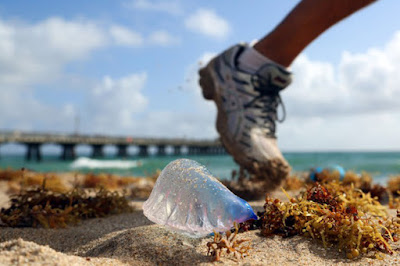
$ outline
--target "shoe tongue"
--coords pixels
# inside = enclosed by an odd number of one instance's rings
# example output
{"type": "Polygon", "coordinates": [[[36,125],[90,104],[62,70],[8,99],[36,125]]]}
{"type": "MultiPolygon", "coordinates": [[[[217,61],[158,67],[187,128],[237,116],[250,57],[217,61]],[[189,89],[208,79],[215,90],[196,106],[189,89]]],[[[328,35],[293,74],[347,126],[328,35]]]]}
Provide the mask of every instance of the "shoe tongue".
{"type": "Polygon", "coordinates": [[[291,73],[286,70],[282,67],[276,64],[270,63],[262,66],[255,74],[260,83],[260,88],[265,88],[269,91],[273,91],[278,92],[283,89],[287,87],[291,82],[291,73]]]}

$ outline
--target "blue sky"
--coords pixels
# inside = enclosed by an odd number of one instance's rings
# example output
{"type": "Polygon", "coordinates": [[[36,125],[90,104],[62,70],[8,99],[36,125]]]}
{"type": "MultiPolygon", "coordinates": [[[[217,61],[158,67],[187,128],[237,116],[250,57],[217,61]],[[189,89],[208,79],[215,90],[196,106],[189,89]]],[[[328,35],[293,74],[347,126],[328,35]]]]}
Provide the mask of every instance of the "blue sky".
{"type": "MultiPolygon", "coordinates": [[[[298,1],[187,1],[137,0],[107,1],[14,1],[0,2],[0,129],[39,131],[73,132],[75,118],[79,117],[79,132],[86,133],[121,135],[208,138],[217,137],[214,125],[216,111],[212,103],[202,100],[197,82],[197,67],[217,53],[240,41],[250,41],[260,38],[273,28],[298,1]]],[[[286,151],[299,150],[400,150],[400,22],[398,18],[399,0],[381,0],[330,29],[308,47],[293,64],[294,82],[282,95],[287,109],[287,120],[278,126],[279,145],[286,151]]]]}

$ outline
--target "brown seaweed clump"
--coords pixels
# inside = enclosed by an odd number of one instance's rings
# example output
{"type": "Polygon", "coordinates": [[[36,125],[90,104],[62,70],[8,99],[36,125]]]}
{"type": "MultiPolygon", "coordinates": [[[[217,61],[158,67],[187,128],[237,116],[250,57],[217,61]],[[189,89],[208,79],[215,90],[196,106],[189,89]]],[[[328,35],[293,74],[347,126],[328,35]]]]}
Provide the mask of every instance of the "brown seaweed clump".
{"type": "MultiPolygon", "coordinates": [[[[387,186],[391,193],[392,192],[394,194],[398,194],[396,193],[400,192],[400,175],[396,176],[391,176],[388,181],[388,185],[387,186]]],[[[399,194],[400,196],[400,193],[399,194]]]]}
{"type": "Polygon", "coordinates": [[[214,231],[214,237],[213,241],[207,243],[208,250],[207,255],[210,255],[214,261],[219,261],[222,255],[226,252],[226,254],[232,254],[236,260],[243,258],[248,255],[248,253],[251,248],[250,243],[248,243],[245,246],[244,243],[251,241],[247,239],[237,240],[236,237],[239,231],[239,227],[235,222],[235,232],[227,231],[225,239],[221,234],[214,231]]]}
{"type": "Polygon", "coordinates": [[[282,187],[287,191],[296,191],[301,189],[305,187],[306,183],[307,177],[308,176],[306,172],[302,172],[300,173],[295,173],[290,175],[290,176],[283,180],[281,187],[282,187]]]}
{"type": "Polygon", "coordinates": [[[46,189],[57,192],[65,192],[69,190],[69,188],[65,181],[53,173],[40,173],[27,170],[23,168],[19,170],[7,169],[0,169],[0,181],[7,181],[9,192],[13,193],[20,192],[21,188],[28,187],[39,186],[46,182],[46,189]]]}
{"type": "Polygon", "coordinates": [[[125,197],[117,192],[111,192],[104,189],[100,189],[91,193],[91,192],[76,188],[66,193],[59,193],[45,189],[45,181],[42,187],[23,190],[18,194],[11,198],[11,205],[8,209],[2,208],[0,212],[0,218],[3,223],[11,227],[33,227],[56,228],[63,228],[70,224],[75,224],[84,219],[108,216],[109,215],[132,211],[132,207],[128,203],[125,197]]]}
{"type": "MultiPolygon", "coordinates": [[[[341,187],[353,187],[359,189],[365,193],[370,193],[371,197],[373,198],[377,197],[380,202],[386,202],[388,195],[386,188],[378,184],[373,184],[373,180],[370,174],[363,171],[360,175],[352,171],[348,171],[346,172],[342,181],[340,181],[340,175],[338,171],[328,169],[324,169],[319,173],[315,173],[315,178],[317,182],[324,185],[331,184],[340,184],[341,187]]],[[[314,184],[314,181],[309,180],[308,184],[314,184]]]]}
{"type": "Polygon", "coordinates": [[[0,181],[11,181],[16,180],[20,178],[22,173],[23,173],[24,169],[18,170],[14,170],[10,168],[6,168],[8,169],[0,169],[0,181]]]}
{"type": "Polygon", "coordinates": [[[55,192],[66,193],[74,187],[77,188],[77,187],[85,189],[98,189],[102,188],[111,191],[123,191],[132,199],[139,199],[143,200],[148,198],[160,172],[157,172],[152,175],[144,177],[123,177],[106,173],[101,173],[97,174],[91,173],[84,174],[80,173],[72,173],[67,177],[56,173],[42,173],[29,170],[23,168],[19,170],[7,169],[0,169],[0,181],[6,181],[8,188],[8,193],[13,194],[19,193],[20,191],[29,187],[39,187],[46,181],[46,189],[55,192]],[[69,176],[74,176],[73,180],[69,176]]]}
{"type": "Polygon", "coordinates": [[[337,245],[338,250],[345,252],[348,258],[352,259],[371,252],[375,252],[376,257],[380,258],[383,253],[393,254],[394,251],[390,244],[398,241],[400,232],[400,217],[388,218],[385,209],[378,201],[362,191],[351,186],[346,187],[336,182],[324,185],[317,183],[295,198],[289,198],[290,202],[282,202],[277,199],[273,200],[267,197],[264,207],[265,211],[261,216],[261,233],[266,236],[275,234],[287,237],[295,235],[301,235],[322,241],[325,248],[337,245]]]}
{"type": "Polygon", "coordinates": [[[389,207],[395,209],[399,209],[400,207],[400,176],[393,176],[389,178],[387,188],[387,192],[389,196],[389,204],[388,202],[389,207]]]}

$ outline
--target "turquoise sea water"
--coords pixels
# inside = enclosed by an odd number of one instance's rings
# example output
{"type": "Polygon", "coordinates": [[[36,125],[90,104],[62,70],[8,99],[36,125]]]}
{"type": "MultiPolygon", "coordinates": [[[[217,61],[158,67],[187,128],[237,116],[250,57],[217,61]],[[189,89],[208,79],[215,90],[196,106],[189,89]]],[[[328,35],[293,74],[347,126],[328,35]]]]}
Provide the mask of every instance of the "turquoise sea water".
{"type": "MultiPolygon", "coordinates": [[[[220,178],[227,179],[231,177],[231,171],[239,168],[229,155],[213,155],[191,156],[187,155],[177,156],[164,156],[132,157],[125,159],[121,159],[109,156],[102,159],[93,159],[86,157],[79,157],[73,161],[61,161],[57,155],[44,155],[42,162],[30,161],[25,161],[23,155],[12,155],[0,154],[0,169],[8,168],[19,169],[23,167],[33,170],[43,172],[47,171],[58,172],[76,171],[85,173],[90,172],[98,173],[101,172],[113,173],[125,176],[141,176],[155,173],[158,169],[162,169],[171,161],[180,158],[189,158],[197,161],[203,164],[216,176],[220,178]]],[[[335,165],[340,165],[347,170],[352,170],[357,172],[366,171],[372,174],[376,182],[385,183],[388,176],[393,175],[400,174],[400,152],[294,152],[292,153],[283,153],[291,165],[294,171],[307,171],[316,166],[327,167],[335,165]]]]}

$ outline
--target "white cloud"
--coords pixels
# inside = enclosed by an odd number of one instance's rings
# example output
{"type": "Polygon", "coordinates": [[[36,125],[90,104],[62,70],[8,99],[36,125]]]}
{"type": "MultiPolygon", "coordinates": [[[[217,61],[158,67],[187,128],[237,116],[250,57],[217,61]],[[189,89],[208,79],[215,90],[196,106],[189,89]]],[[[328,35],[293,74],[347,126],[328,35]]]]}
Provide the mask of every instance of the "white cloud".
{"type": "Polygon", "coordinates": [[[114,45],[119,45],[135,47],[140,46],[147,42],[152,44],[165,46],[176,44],[177,39],[165,31],[156,31],[146,40],[138,33],[125,27],[118,25],[113,25],[108,28],[100,27],[98,23],[85,20],[73,20],[69,21],[56,17],[51,17],[35,24],[21,24],[0,20],[0,83],[3,87],[12,86],[24,86],[44,82],[48,83],[54,81],[62,75],[63,68],[69,63],[87,59],[96,50],[114,45]]]}
{"type": "Polygon", "coordinates": [[[338,67],[326,62],[311,61],[306,55],[301,55],[294,63],[292,68],[294,75],[294,83],[284,91],[283,96],[290,115],[297,116],[337,116],[355,114],[360,114],[382,112],[389,112],[395,110],[400,110],[400,76],[398,72],[400,68],[400,32],[397,32],[392,39],[386,46],[380,49],[375,48],[363,53],[354,54],[344,51],[338,67]]]}
{"type": "Polygon", "coordinates": [[[65,68],[68,64],[85,60],[96,50],[114,45],[122,45],[137,46],[147,42],[157,45],[171,45],[175,39],[165,31],[153,33],[152,37],[144,40],[138,33],[118,25],[102,26],[95,22],[84,20],[65,20],[61,18],[53,17],[34,24],[18,23],[0,20],[0,85],[2,92],[0,99],[0,128],[5,128],[25,130],[44,130],[73,131],[74,121],[78,113],[82,116],[80,121],[91,121],[90,124],[82,123],[82,131],[91,132],[98,130],[109,132],[113,129],[126,133],[125,129],[133,128],[134,114],[140,113],[146,108],[148,101],[141,92],[145,85],[147,78],[145,73],[134,74],[118,79],[107,77],[90,92],[93,94],[85,95],[83,90],[75,91],[78,95],[74,96],[86,104],[82,107],[77,107],[78,103],[65,101],[55,96],[42,97],[37,95],[49,95],[48,91],[55,95],[55,90],[60,93],[73,95],[71,86],[90,87],[92,83],[83,77],[70,73],[66,73],[65,68]],[[54,87],[36,89],[41,85],[54,87]],[[63,80],[68,78],[68,84],[63,80]]]}
{"type": "MultiPolygon", "coordinates": [[[[24,27],[21,31],[24,37],[26,36],[30,42],[33,38],[37,46],[45,44],[49,46],[51,52],[56,53],[63,56],[67,59],[78,59],[86,55],[87,53],[95,48],[102,46],[106,44],[106,39],[102,31],[95,23],[88,21],[66,21],[60,18],[54,17],[46,20],[32,27],[24,27]]],[[[32,43],[28,44],[32,47],[32,43]]]]}
{"type": "Polygon", "coordinates": [[[95,23],[83,20],[67,21],[57,17],[53,17],[34,24],[17,23],[0,20],[0,85],[2,92],[0,99],[0,127],[5,128],[31,130],[38,130],[51,129],[64,130],[72,128],[74,112],[74,106],[67,102],[63,102],[54,106],[44,102],[35,95],[34,86],[59,81],[63,74],[63,68],[69,63],[86,59],[93,51],[107,45],[107,38],[101,29],[95,23]]]}
{"type": "Polygon", "coordinates": [[[66,21],[62,19],[53,17],[33,25],[24,25],[8,23],[0,20],[0,62],[0,84],[5,85],[24,85],[40,81],[50,81],[58,76],[61,68],[68,63],[86,58],[91,52],[106,45],[107,40],[101,29],[93,23],[85,21],[66,21]]]}
{"type": "Polygon", "coordinates": [[[133,134],[137,132],[135,135],[140,136],[165,137],[184,137],[192,139],[204,139],[212,137],[216,137],[213,121],[215,117],[206,114],[202,114],[197,110],[191,110],[187,112],[179,112],[168,110],[163,110],[161,111],[150,111],[145,113],[141,116],[136,118],[133,126],[132,124],[132,130],[122,132],[125,134],[133,134]]]}
{"type": "Polygon", "coordinates": [[[145,85],[146,79],[144,74],[133,74],[130,78],[114,79],[107,76],[98,86],[93,89],[89,99],[88,110],[91,132],[124,135],[133,134],[137,136],[170,137],[204,138],[217,137],[215,126],[215,107],[213,102],[204,100],[201,95],[201,91],[198,86],[198,61],[206,62],[214,55],[210,53],[205,53],[194,63],[186,68],[186,72],[183,78],[185,81],[181,89],[173,92],[171,103],[171,108],[162,110],[148,108],[148,100],[143,96],[142,91],[145,85]],[[184,112],[175,109],[173,103],[182,103],[186,104],[184,112]],[[121,86],[122,80],[126,80],[125,86],[121,86]]]}
{"type": "Polygon", "coordinates": [[[125,27],[113,25],[109,30],[110,36],[113,41],[116,45],[135,47],[143,46],[146,43],[163,46],[168,46],[175,45],[180,43],[180,39],[172,35],[168,32],[164,30],[157,30],[153,32],[145,39],[141,34],[129,29],[125,27]]]}
{"type": "Polygon", "coordinates": [[[111,37],[116,44],[118,45],[127,46],[138,46],[142,45],[144,41],[142,36],[138,33],[131,30],[125,27],[113,25],[110,29],[110,33],[111,37]]]}
{"type": "Polygon", "coordinates": [[[16,87],[12,89],[3,89],[0,99],[0,128],[4,129],[33,130],[40,131],[44,130],[59,131],[72,131],[73,127],[74,119],[76,112],[73,105],[67,102],[54,106],[48,105],[37,99],[30,89],[16,87]]]}
{"type": "Polygon", "coordinates": [[[147,98],[141,93],[146,83],[147,77],[147,73],[136,73],[119,79],[114,79],[108,76],[104,77],[101,83],[94,87],[90,94],[87,111],[91,122],[90,131],[93,132],[103,132],[109,134],[114,134],[117,132],[128,132],[134,126],[134,119],[133,115],[139,113],[145,109],[148,103],[147,98]]]}
{"type": "Polygon", "coordinates": [[[8,86],[21,86],[52,82],[63,75],[63,68],[69,63],[87,59],[93,52],[101,48],[117,45],[136,47],[149,43],[163,46],[178,44],[178,39],[174,37],[165,31],[156,31],[146,40],[138,33],[125,27],[118,25],[113,25],[108,28],[100,27],[98,23],[85,20],[73,20],[69,21],[56,17],[52,17],[34,24],[21,24],[0,20],[0,83],[4,89],[8,86]]]}
{"type": "Polygon", "coordinates": [[[172,15],[179,15],[183,13],[183,10],[181,5],[179,1],[159,1],[139,0],[131,0],[133,1],[123,3],[125,7],[141,10],[154,11],[159,12],[168,13],[172,15]]]}
{"type": "Polygon", "coordinates": [[[214,10],[204,9],[199,9],[185,20],[185,24],[186,28],[192,31],[197,32],[210,37],[218,39],[223,39],[227,37],[231,33],[232,29],[228,22],[223,18],[217,15],[214,10]]]}
{"type": "Polygon", "coordinates": [[[167,46],[176,44],[180,43],[180,40],[177,38],[171,35],[171,34],[164,30],[160,30],[152,33],[148,38],[149,42],[153,44],[164,46],[167,46]]]}
{"type": "Polygon", "coordinates": [[[399,73],[400,65],[400,32],[396,32],[391,40],[381,49],[374,48],[362,53],[353,54],[348,52],[344,52],[338,65],[310,60],[307,56],[301,55],[295,62],[292,68],[294,75],[294,83],[284,91],[282,96],[288,111],[288,118],[278,129],[278,137],[283,148],[287,150],[322,150],[326,149],[339,150],[357,149],[362,150],[381,149],[396,150],[400,149],[399,135],[400,131],[400,77],[399,73]]]}
{"type": "Polygon", "coordinates": [[[118,93],[118,97],[110,96],[107,92],[111,93],[110,89],[114,83],[108,79],[104,79],[102,83],[92,91],[90,109],[89,113],[96,115],[89,120],[95,132],[111,134],[119,134],[123,135],[132,134],[136,136],[171,137],[204,138],[212,138],[217,137],[215,126],[215,107],[213,101],[205,101],[201,95],[201,91],[198,86],[198,66],[200,61],[206,62],[214,55],[206,53],[194,63],[187,67],[185,75],[183,77],[184,83],[181,88],[171,92],[171,99],[165,99],[171,101],[171,107],[167,109],[151,109],[140,103],[135,93],[140,93],[141,82],[132,82],[131,87],[136,83],[136,88],[133,92],[125,91],[124,93],[116,91],[113,93],[118,93]],[[128,116],[124,115],[122,110],[131,108],[140,106],[137,110],[129,112],[128,116]],[[175,104],[180,107],[176,109],[175,104]],[[186,111],[179,111],[183,108],[186,111]]]}
{"type": "Polygon", "coordinates": [[[355,150],[390,150],[395,151],[400,149],[399,137],[400,127],[400,111],[394,112],[362,114],[347,116],[315,117],[295,117],[291,116],[282,124],[278,124],[278,141],[282,149],[288,151],[303,151],[305,150],[318,151],[330,150],[334,151],[355,150]]]}

